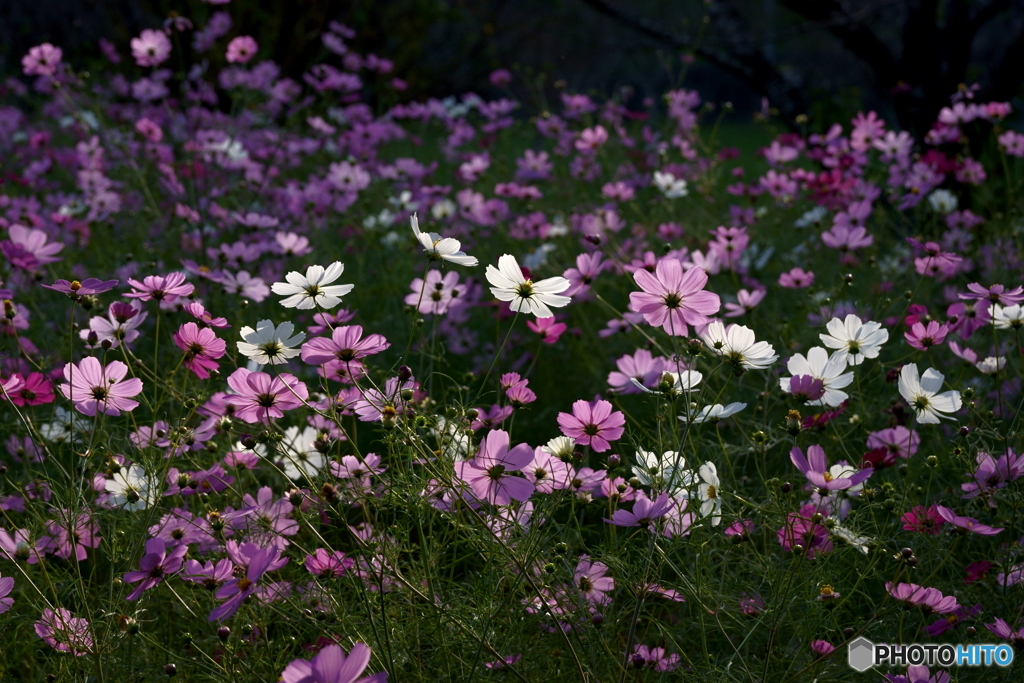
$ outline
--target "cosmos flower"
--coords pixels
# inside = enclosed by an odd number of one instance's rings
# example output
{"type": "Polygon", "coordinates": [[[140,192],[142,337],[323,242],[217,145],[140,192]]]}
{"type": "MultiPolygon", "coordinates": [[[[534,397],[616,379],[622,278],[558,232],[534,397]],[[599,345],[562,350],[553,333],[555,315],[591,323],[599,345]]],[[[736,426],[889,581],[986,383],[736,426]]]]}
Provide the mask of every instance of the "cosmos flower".
{"type": "Polygon", "coordinates": [[[140,404],[131,398],[142,392],[143,382],[137,378],[124,379],[128,372],[128,366],[119,361],[113,361],[104,368],[95,357],[86,357],[77,364],[69,363],[65,365],[63,373],[67,381],[59,386],[61,393],[72,401],[77,412],[93,417],[99,412],[112,416],[118,416],[123,411],[130,412],[140,404]]]}
{"type": "Polygon", "coordinates": [[[826,326],[829,333],[818,335],[825,346],[836,350],[834,354],[842,357],[851,365],[860,365],[864,359],[872,359],[878,356],[882,345],[888,340],[889,334],[887,330],[882,327],[880,323],[872,321],[864,322],[855,314],[848,314],[843,321],[834,317],[826,326]]]}
{"type": "Polygon", "coordinates": [[[344,270],[344,265],[339,262],[334,262],[326,268],[318,265],[309,266],[304,275],[296,271],[289,272],[285,277],[287,282],[276,282],[270,287],[274,293],[288,297],[281,301],[281,305],[287,308],[296,308],[302,310],[317,308],[330,309],[341,303],[341,298],[354,289],[354,284],[334,285],[329,284],[340,278],[344,270]]]}
{"type": "Polygon", "coordinates": [[[285,668],[280,677],[281,683],[388,683],[388,672],[381,672],[368,676],[360,677],[368,665],[371,657],[371,649],[363,643],[355,643],[347,657],[339,645],[332,643],[322,648],[311,660],[296,659],[285,668]]]}
{"type": "Polygon", "coordinates": [[[252,372],[245,368],[238,368],[227,378],[228,385],[235,393],[227,396],[225,400],[236,408],[235,417],[249,423],[261,422],[266,423],[272,418],[283,418],[284,411],[294,409],[303,405],[308,396],[308,390],[305,384],[289,373],[284,373],[274,376],[261,372],[252,372]]]}
{"type": "Polygon", "coordinates": [[[425,233],[420,230],[417,216],[415,212],[410,219],[412,230],[416,239],[430,258],[434,260],[447,261],[457,265],[470,266],[478,266],[478,258],[467,255],[461,251],[461,243],[453,238],[445,238],[436,233],[425,233]]]}
{"type": "Polygon", "coordinates": [[[622,412],[612,410],[612,404],[604,400],[599,400],[592,404],[584,400],[579,400],[573,403],[572,413],[559,413],[557,421],[564,435],[575,440],[578,445],[589,445],[597,453],[608,451],[610,447],[609,441],[614,441],[621,437],[624,431],[625,417],[622,412]]]}
{"type": "MultiPolygon", "coordinates": [[[[840,390],[852,383],[854,377],[853,372],[843,372],[847,366],[847,355],[835,353],[831,357],[823,347],[813,347],[807,353],[806,357],[802,354],[794,354],[787,363],[788,370],[794,377],[807,376],[821,381],[824,388],[824,394],[820,399],[808,402],[811,405],[839,406],[848,398],[848,394],[840,390]]],[[[791,393],[791,378],[784,377],[779,380],[782,390],[791,393]]]]}
{"type": "Polygon", "coordinates": [[[534,459],[533,450],[526,444],[519,444],[513,448],[509,449],[510,439],[508,432],[501,430],[492,430],[485,437],[479,451],[473,459],[454,463],[456,475],[469,486],[474,497],[495,505],[509,505],[512,500],[525,501],[529,499],[536,487],[528,479],[509,475],[508,473],[520,471],[529,465],[534,459]]]}
{"type": "Polygon", "coordinates": [[[958,411],[962,405],[960,393],[954,390],[938,393],[943,386],[944,376],[933,368],[926,370],[923,375],[919,376],[917,365],[912,363],[902,366],[898,383],[900,395],[915,409],[918,422],[928,424],[938,424],[941,418],[956,419],[946,414],[958,411]]]}
{"type": "Polygon", "coordinates": [[[257,325],[256,329],[246,326],[241,328],[240,335],[243,341],[236,342],[239,352],[261,365],[277,365],[285,363],[290,359],[300,355],[300,350],[295,347],[303,341],[306,334],[301,332],[293,335],[294,325],[290,322],[286,321],[277,326],[270,320],[262,320],[257,325]]]}
{"type": "Polygon", "coordinates": [[[703,268],[695,267],[684,272],[682,265],[677,259],[665,257],[659,261],[653,274],[643,269],[636,270],[633,275],[635,282],[643,291],[630,293],[630,309],[642,314],[649,325],[662,328],[669,335],[688,336],[688,325],[701,326],[709,322],[708,316],[713,315],[719,311],[721,304],[719,295],[703,290],[709,278],[703,268]]]}
{"type": "Polygon", "coordinates": [[[491,286],[491,292],[498,300],[510,303],[511,311],[531,313],[538,318],[548,318],[554,316],[549,307],[561,308],[571,302],[570,297],[559,295],[570,287],[570,282],[563,277],[557,276],[534,282],[525,276],[514,256],[506,254],[499,258],[498,267],[487,265],[486,277],[491,286]]]}
{"type": "Polygon", "coordinates": [[[159,487],[157,483],[148,477],[142,467],[136,464],[131,464],[118,470],[104,484],[106,491],[110,496],[109,502],[112,506],[131,511],[142,510],[155,503],[159,494],[159,487]]]}

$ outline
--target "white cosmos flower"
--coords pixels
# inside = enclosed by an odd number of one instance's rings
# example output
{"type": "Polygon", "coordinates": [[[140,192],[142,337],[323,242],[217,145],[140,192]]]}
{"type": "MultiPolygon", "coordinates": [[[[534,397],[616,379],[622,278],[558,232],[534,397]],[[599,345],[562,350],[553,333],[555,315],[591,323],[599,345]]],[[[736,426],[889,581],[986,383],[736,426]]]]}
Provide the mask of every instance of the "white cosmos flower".
{"type": "Polygon", "coordinates": [[[284,322],[277,326],[270,320],[262,320],[257,325],[256,329],[246,326],[241,328],[240,335],[244,341],[237,342],[238,351],[260,365],[279,365],[300,354],[300,349],[296,348],[305,338],[305,333],[300,332],[293,336],[294,326],[291,322],[284,322]]]}
{"type": "Polygon", "coordinates": [[[832,525],[828,533],[852,546],[864,554],[868,554],[868,545],[874,543],[874,538],[859,536],[850,530],[842,526],[837,519],[829,516],[828,520],[832,525]]]}
{"type": "Polygon", "coordinates": [[[958,198],[948,190],[944,189],[939,189],[932,192],[928,198],[929,203],[933,210],[939,213],[946,214],[956,210],[958,206],[958,198]]]}
{"type": "Polygon", "coordinates": [[[699,484],[698,491],[701,502],[700,512],[703,517],[712,516],[711,525],[716,527],[721,521],[721,509],[722,505],[720,483],[716,467],[712,462],[705,462],[699,469],[699,475],[703,481],[699,484]]]}
{"type": "Polygon", "coordinates": [[[132,511],[142,510],[155,503],[158,492],[156,483],[146,476],[145,472],[140,466],[133,464],[122,468],[114,474],[112,479],[105,481],[106,492],[110,494],[109,502],[113,506],[132,511]]]}
{"type": "Polygon", "coordinates": [[[653,394],[667,394],[675,396],[685,392],[693,391],[702,380],[704,376],[699,371],[687,370],[681,373],[669,372],[662,372],[654,390],[648,388],[634,377],[629,380],[635,387],[646,393],[653,394]]]}
{"type": "MultiPolygon", "coordinates": [[[[787,367],[792,376],[805,375],[821,380],[825,390],[824,395],[818,400],[808,402],[808,405],[837,407],[848,398],[848,394],[840,390],[851,384],[854,377],[853,372],[842,373],[847,366],[847,358],[836,353],[830,357],[827,351],[821,347],[812,347],[805,356],[797,353],[788,360],[787,367]]],[[[790,377],[780,378],[780,385],[783,391],[790,392],[790,377]]]]}
{"type": "Polygon", "coordinates": [[[1016,304],[1009,306],[1002,306],[997,304],[993,306],[992,315],[992,322],[997,329],[1021,329],[1024,325],[1024,309],[1020,304],[1016,304]]]}
{"type": "Polygon", "coordinates": [[[638,463],[631,468],[633,472],[643,485],[650,487],[654,490],[667,492],[672,496],[687,495],[687,490],[693,483],[693,473],[685,468],[685,458],[675,451],[666,451],[659,457],[656,453],[637,449],[636,458],[638,463]]]}
{"type": "Polygon", "coordinates": [[[880,323],[872,321],[862,322],[860,318],[854,314],[848,314],[844,321],[834,317],[826,326],[829,334],[819,334],[820,339],[825,346],[836,350],[835,355],[841,355],[845,357],[849,365],[860,365],[865,358],[872,359],[878,356],[882,345],[888,341],[889,335],[888,331],[882,327],[880,323]]]}
{"type": "Polygon", "coordinates": [[[575,448],[575,442],[572,438],[564,436],[551,438],[542,448],[552,456],[566,461],[571,458],[575,448]]]}
{"type": "Polygon", "coordinates": [[[899,393],[916,411],[917,422],[925,424],[938,424],[940,418],[947,417],[944,413],[954,413],[962,407],[960,393],[954,390],[938,393],[943,386],[944,376],[933,368],[930,368],[920,375],[916,364],[911,363],[902,367],[898,383],[899,393]]]}
{"type": "Polygon", "coordinates": [[[656,171],[653,176],[653,183],[666,197],[671,199],[684,197],[688,194],[688,190],[686,181],[681,179],[677,179],[672,173],[656,171]]]}
{"type": "MultiPolygon", "coordinates": [[[[706,406],[695,416],[691,419],[693,424],[714,423],[738,413],[747,407],[747,404],[735,402],[725,406],[717,404],[706,406]]],[[[686,422],[686,416],[679,416],[680,420],[686,422]]]]}
{"type": "Polygon", "coordinates": [[[748,369],[765,369],[778,359],[773,347],[765,341],[756,342],[754,333],[750,328],[740,325],[731,325],[727,328],[719,321],[711,321],[700,335],[702,339],[712,353],[721,356],[736,368],[748,369]]]}
{"type": "Polygon", "coordinates": [[[453,238],[445,238],[436,233],[425,233],[420,231],[417,215],[414,213],[411,218],[411,226],[416,238],[431,259],[447,261],[464,266],[478,266],[478,258],[467,255],[461,251],[461,242],[453,238]]]}
{"type": "Polygon", "coordinates": [[[990,356],[976,363],[976,368],[982,373],[991,375],[1003,369],[1006,364],[1006,357],[1000,356],[996,357],[990,356]]]}
{"type": "Polygon", "coordinates": [[[525,278],[515,257],[507,254],[499,257],[498,266],[488,265],[486,271],[486,277],[491,286],[491,292],[498,300],[509,302],[512,311],[532,313],[538,318],[548,318],[554,315],[549,307],[561,308],[570,303],[571,297],[559,295],[572,284],[562,276],[555,276],[535,283],[525,278]]]}
{"type": "Polygon", "coordinates": [[[340,298],[353,290],[353,284],[329,285],[341,276],[344,270],[344,265],[338,261],[325,268],[316,264],[307,268],[305,276],[295,270],[285,275],[287,282],[275,282],[270,289],[276,294],[288,296],[280,304],[287,308],[310,309],[318,307],[325,309],[333,308],[341,302],[340,298]]]}
{"type": "Polygon", "coordinates": [[[315,476],[323,466],[325,462],[325,456],[314,447],[314,443],[319,437],[319,433],[311,427],[307,426],[300,430],[296,425],[285,430],[280,446],[283,462],[284,473],[288,478],[297,480],[315,476]]]}

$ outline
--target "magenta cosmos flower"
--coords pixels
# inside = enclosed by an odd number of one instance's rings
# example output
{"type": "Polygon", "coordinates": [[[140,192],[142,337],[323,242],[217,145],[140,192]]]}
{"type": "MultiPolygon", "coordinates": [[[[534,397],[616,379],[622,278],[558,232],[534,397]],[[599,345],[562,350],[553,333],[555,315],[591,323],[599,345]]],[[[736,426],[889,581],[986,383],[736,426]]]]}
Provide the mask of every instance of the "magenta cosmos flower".
{"type": "Polygon", "coordinates": [[[208,379],[211,370],[218,370],[219,366],[217,360],[225,355],[226,347],[226,342],[216,337],[215,333],[210,328],[200,328],[195,322],[189,322],[182,325],[173,337],[175,343],[185,354],[183,364],[198,377],[202,379],[208,379]]]}
{"type": "Polygon", "coordinates": [[[935,613],[944,614],[953,612],[959,608],[957,600],[954,596],[944,596],[937,588],[928,588],[914,584],[902,583],[894,584],[888,581],[885,585],[886,589],[892,597],[910,606],[918,606],[927,613],[935,613]]]}
{"type": "Polygon", "coordinates": [[[136,401],[130,399],[142,392],[143,383],[139,378],[124,379],[128,371],[127,365],[119,361],[113,361],[104,368],[96,358],[88,357],[83,359],[77,364],[69,363],[65,365],[63,373],[67,382],[60,385],[59,389],[65,397],[72,401],[76,410],[88,416],[94,416],[99,412],[113,416],[120,415],[120,411],[130,412],[140,404],[136,401]]]}
{"type": "Polygon", "coordinates": [[[308,390],[305,384],[289,373],[282,373],[275,377],[263,372],[252,372],[245,368],[239,368],[228,377],[228,385],[236,394],[226,396],[225,400],[236,408],[235,416],[248,423],[268,422],[270,418],[281,418],[286,410],[291,410],[302,406],[308,397],[308,390]]]}
{"type": "Polygon", "coordinates": [[[168,553],[165,540],[161,538],[152,538],[147,540],[145,548],[146,553],[140,561],[140,570],[126,573],[124,577],[124,583],[138,583],[132,593],[127,596],[127,601],[133,601],[141,597],[143,592],[161,583],[167,576],[177,573],[182,567],[184,556],[188,551],[188,544],[177,545],[168,553]]]}
{"type": "Polygon", "coordinates": [[[308,341],[301,346],[301,358],[303,362],[312,365],[322,365],[333,361],[352,362],[371,355],[377,354],[389,348],[390,344],[382,334],[370,334],[363,338],[363,328],[357,325],[334,328],[330,338],[317,337],[308,341]]]}
{"type": "Polygon", "coordinates": [[[359,678],[370,662],[371,649],[363,643],[356,643],[347,657],[340,646],[332,643],[326,646],[309,661],[298,659],[290,663],[281,674],[281,683],[387,683],[388,677],[387,671],[359,678]]]}
{"type": "Polygon", "coordinates": [[[621,437],[624,431],[625,417],[620,411],[612,411],[612,404],[604,400],[598,400],[592,404],[582,399],[573,403],[573,413],[559,413],[557,421],[564,435],[575,440],[578,445],[590,445],[593,450],[599,453],[610,449],[609,441],[614,441],[621,437]]]}
{"type": "Polygon", "coordinates": [[[63,652],[69,652],[77,656],[82,656],[91,651],[93,644],[88,621],[82,618],[74,617],[66,608],[59,608],[55,611],[48,608],[43,611],[40,619],[34,625],[35,632],[45,642],[56,650],[63,652]]]}
{"type": "Polygon", "coordinates": [[[508,432],[501,430],[491,430],[483,440],[480,450],[472,460],[456,462],[454,466],[457,477],[468,484],[473,495],[477,498],[495,505],[509,505],[512,500],[527,501],[535,490],[535,485],[526,479],[509,475],[508,473],[522,470],[534,460],[534,452],[525,442],[509,450],[510,438],[508,432]]]}
{"type": "Polygon", "coordinates": [[[231,616],[239,609],[244,599],[256,592],[257,584],[266,572],[272,568],[280,568],[280,551],[276,548],[257,550],[250,558],[244,576],[230,580],[218,589],[215,595],[216,599],[227,600],[209,613],[208,621],[219,621],[231,616]]]}
{"type": "Polygon", "coordinates": [[[694,267],[684,273],[681,262],[673,258],[664,258],[658,262],[654,274],[642,269],[634,271],[634,279],[643,291],[630,293],[630,309],[643,315],[646,322],[656,327],[662,327],[666,333],[676,336],[688,336],[688,325],[700,326],[709,323],[708,316],[713,315],[719,311],[721,304],[719,295],[703,290],[709,277],[702,268],[694,267]]]}

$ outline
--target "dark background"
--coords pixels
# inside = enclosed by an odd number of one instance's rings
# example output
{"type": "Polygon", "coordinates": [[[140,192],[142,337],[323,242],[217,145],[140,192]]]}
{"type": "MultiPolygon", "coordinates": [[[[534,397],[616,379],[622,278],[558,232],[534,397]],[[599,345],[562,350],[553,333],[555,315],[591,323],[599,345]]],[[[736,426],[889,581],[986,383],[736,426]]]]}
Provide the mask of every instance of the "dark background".
{"type": "Polygon", "coordinates": [[[260,59],[273,59],[297,81],[308,66],[329,56],[318,39],[330,20],[339,20],[359,32],[351,47],[394,60],[395,74],[409,82],[408,99],[473,92],[496,94],[486,78],[493,69],[506,66],[516,74],[514,93],[536,109],[554,97],[559,79],[571,90],[609,95],[625,84],[635,87],[634,104],[680,84],[697,90],[710,101],[731,101],[742,111],[760,110],[763,95],[789,124],[802,112],[815,121],[833,120],[861,107],[870,107],[920,134],[961,83],[981,83],[980,99],[1011,100],[1019,95],[1024,71],[1024,0],[357,0],[350,2],[319,0],[235,0],[219,7],[194,0],[0,0],[0,75],[20,74],[20,58],[31,46],[48,41],[58,45],[76,69],[113,69],[99,58],[98,41],[102,36],[114,42],[128,63],[128,41],[144,28],[157,28],[174,12],[193,20],[198,28],[213,11],[227,10],[233,18],[233,30],[206,56],[223,61],[223,47],[233,35],[252,34],[260,44],[260,59]]]}

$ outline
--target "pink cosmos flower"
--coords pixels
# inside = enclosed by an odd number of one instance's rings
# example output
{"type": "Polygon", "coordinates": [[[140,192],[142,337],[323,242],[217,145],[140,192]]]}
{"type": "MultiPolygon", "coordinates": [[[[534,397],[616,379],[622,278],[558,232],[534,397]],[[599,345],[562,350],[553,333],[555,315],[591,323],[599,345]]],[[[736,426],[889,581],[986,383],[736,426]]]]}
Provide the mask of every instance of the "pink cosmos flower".
{"type": "Polygon", "coordinates": [[[790,453],[791,460],[813,486],[830,491],[849,489],[860,484],[873,474],[873,468],[857,470],[847,465],[840,464],[828,467],[824,449],[818,445],[810,445],[807,450],[807,458],[799,447],[794,447],[790,453]]]}
{"type": "Polygon", "coordinates": [[[527,501],[535,490],[534,484],[524,478],[509,476],[508,473],[522,470],[534,460],[534,451],[525,442],[509,450],[510,438],[508,432],[501,430],[491,430],[482,442],[480,450],[472,460],[454,463],[457,477],[468,484],[473,496],[494,505],[509,505],[512,500],[527,501]]]}
{"type": "Polygon", "coordinates": [[[570,282],[570,287],[563,293],[567,296],[582,296],[588,292],[593,281],[609,264],[602,262],[603,254],[599,251],[592,254],[581,254],[576,257],[576,267],[567,269],[562,275],[570,282]]]}
{"type": "Polygon", "coordinates": [[[1009,623],[997,617],[992,624],[985,624],[986,628],[999,637],[1009,642],[1019,648],[1024,646],[1024,627],[1015,630],[1009,623]]]}
{"type": "Polygon", "coordinates": [[[53,76],[62,60],[62,49],[49,43],[44,43],[37,46],[32,47],[22,59],[23,73],[28,76],[53,76]]]}
{"type": "Polygon", "coordinates": [[[263,372],[252,372],[245,368],[238,368],[228,378],[228,384],[235,394],[226,396],[226,401],[236,408],[235,417],[249,423],[261,422],[266,423],[271,419],[283,417],[284,411],[294,409],[303,405],[308,396],[308,390],[305,384],[289,373],[282,373],[275,377],[263,372]]]}
{"type": "Polygon", "coordinates": [[[920,322],[915,323],[909,331],[905,332],[905,337],[908,343],[914,348],[919,350],[926,351],[933,346],[939,345],[943,343],[949,330],[948,326],[933,320],[928,323],[927,326],[920,322]]]}
{"type": "Polygon", "coordinates": [[[818,511],[817,505],[807,504],[802,507],[799,512],[788,513],[786,523],[777,531],[777,537],[780,544],[786,551],[806,553],[808,558],[813,558],[819,554],[828,552],[833,548],[833,544],[829,537],[828,530],[822,523],[813,521],[815,515],[818,511]]]}
{"type": "Polygon", "coordinates": [[[787,272],[780,274],[778,281],[779,285],[786,288],[804,288],[808,287],[814,283],[815,277],[814,273],[810,271],[804,271],[802,268],[796,267],[787,272]]]}
{"type": "Polygon", "coordinates": [[[919,607],[928,614],[932,613],[945,614],[953,612],[960,607],[955,596],[944,596],[937,588],[927,588],[915,584],[886,582],[885,588],[893,598],[911,606],[919,607]]]}
{"type": "Polygon", "coordinates": [[[61,279],[50,285],[43,284],[42,287],[63,293],[74,300],[78,300],[83,297],[96,295],[110,290],[120,282],[116,279],[104,281],[94,278],[88,278],[80,282],[77,280],[69,281],[61,279]]]}
{"type": "Polygon", "coordinates": [[[945,521],[964,531],[970,532],[986,536],[994,536],[1004,530],[1004,528],[996,528],[981,523],[976,519],[964,516],[957,516],[954,511],[944,506],[939,505],[935,506],[938,513],[945,521]]]}
{"type": "Polygon", "coordinates": [[[301,359],[309,365],[322,365],[331,361],[351,362],[372,355],[379,353],[389,348],[390,344],[382,334],[370,334],[363,338],[363,328],[357,325],[334,328],[330,338],[314,338],[303,344],[301,348],[301,359]]]}
{"type": "Polygon", "coordinates": [[[578,151],[583,154],[592,154],[608,140],[608,134],[606,129],[602,125],[598,125],[591,128],[584,129],[580,134],[579,137],[575,142],[575,146],[578,151]]]}
{"type": "Polygon", "coordinates": [[[65,246],[60,242],[49,242],[49,237],[44,231],[27,227],[17,224],[12,224],[8,230],[8,238],[0,242],[0,250],[12,265],[26,270],[33,271],[46,264],[57,262],[61,260],[57,255],[65,246]]]}
{"type": "Polygon", "coordinates": [[[128,282],[133,288],[133,292],[126,294],[126,297],[139,299],[145,301],[153,300],[170,303],[174,302],[179,297],[186,297],[192,294],[194,290],[194,285],[185,282],[186,276],[183,272],[173,272],[165,276],[154,275],[146,276],[141,282],[129,277],[128,282]]]}
{"type": "Polygon", "coordinates": [[[563,333],[567,330],[567,324],[556,321],[558,320],[554,316],[547,318],[537,318],[536,321],[532,320],[527,320],[527,327],[532,331],[540,336],[543,343],[550,344],[555,344],[563,333]]]}
{"type": "Polygon", "coordinates": [[[226,347],[226,342],[216,337],[215,333],[210,328],[200,328],[195,322],[189,322],[182,325],[173,337],[175,344],[185,353],[184,365],[198,377],[206,380],[210,375],[210,371],[216,371],[219,367],[217,360],[225,355],[226,347]]]}
{"type": "Polygon", "coordinates": [[[557,422],[564,435],[575,440],[578,445],[590,445],[594,451],[600,453],[610,449],[609,441],[614,441],[621,437],[624,431],[625,417],[620,411],[612,411],[612,404],[604,400],[599,400],[592,404],[582,399],[573,403],[573,413],[558,413],[557,422]]]}
{"type": "Polygon", "coordinates": [[[921,439],[916,432],[903,426],[896,427],[880,430],[869,435],[866,446],[870,449],[885,448],[890,452],[902,458],[908,458],[916,453],[921,439]]]}
{"type": "Polygon", "coordinates": [[[573,581],[585,600],[594,605],[603,605],[611,602],[611,597],[608,593],[614,589],[615,585],[614,579],[606,575],[610,569],[604,563],[591,561],[589,555],[581,555],[574,573],[573,581]]]}
{"type": "Polygon", "coordinates": [[[651,388],[654,384],[670,366],[669,362],[665,359],[653,356],[648,349],[639,349],[632,355],[624,355],[616,361],[617,370],[608,374],[607,381],[610,387],[621,394],[630,394],[641,393],[641,389],[636,387],[632,382],[633,378],[645,387],[651,388]]]}
{"type": "Polygon", "coordinates": [[[630,309],[642,314],[647,323],[664,329],[666,333],[676,336],[688,336],[688,325],[700,326],[709,323],[708,316],[713,315],[719,311],[721,304],[719,295],[702,290],[708,281],[707,273],[699,267],[692,268],[684,273],[680,261],[672,258],[665,258],[658,262],[654,275],[642,269],[633,274],[634,280],[643,291],[630,293],[630,309]]]}
{"type": "Polygon", "coordinates": [[[117,417],[122,410],[128,412],[134,410],[140,403],[130,399],[142,392],[143,383],[139,378],[124,379],[128,372],[128,366],[119,361],[113,361],[104,368],[95,357],[86,357],[77,364],[67,363],[62,371],[67,382],[59,386],[61,393],[73,402],[75,409],[88,416],[95,416],[98,412],[117,417]]]}
{"type": "Polygon", "coordinates": [[[554,456],[542,447],[536,447],[533,459],[523,470],[525,477],[534,484],[537,493],[545,493],[549,494],[556,490],[569,488],[573,475],[572,468],[562,460],[554,456]]]}
{"type": "Polygon", "coordinates": [[[668,654],[665,649],[660,647],[650,648],[645,645],[637,644],[634,649],[634,653],[631,657],[632,663],[639,668],[648,667],[652,668],[656,672],[666,672],[674,670],[679,666],[681,659],[679,654],[674,653],[668,654]]]}
{"type": "Polygon", "coordinates": [[[215,594],[215,598],[226,601],[212,610],[208,617],[208,621],[220,621],[233,615],[239,608],[244,600],[255,592],[258,587],[257,583],[267,571],[278,568],[287,562],[288,558],[280,558],[280,551],[276,548],[258,549],[249,557],[245,573],[242,577],[232,579],[220,587],[215,594]]]}
{"type": "Polygon", "coordinates": [[[130,41],[131,52],[138,66],[147,67],[157,66],[167,59],[171,51],[171,43],[167,36],[161,31],[149,29],[144,29],[139,36],[130,41]]]}
{"type": "Polygon", "coordinates": [[[355,643],[347,657],[339,645],[332,643],[323,647],[318,654],[308,661],[300,659],[293,660],[280,675],[281,683],[388,683],[388,672],[380,672],[370,676],[360,677],[368,665],[371,657],[371,649],[363,643],[355,643]]]}
{"type": "Polygon", "coordinates": [[[52,552],[58,557],[69,560],[73,557],[80,562],[87,559],[87,548],[93,548],[98,547],[101,541],[98,528],[88,512],[73,514],[66,510],[60,510],[59,520],[49,519],[46,526],[50,536],[42,537],[37,545],[41,552],[52,552]]]}
{"type": "Polygon", "coordinates": [[[529,404],[535,401],[537,397],[534,391],[528,387],[528,380],[524,380],[506,389],[506,396],[509,400],[511,405],[515,408],[519,408],[529,404]]]}
{"type": "Polygon", "coordinates": [[[61,652],[68,652],[76,656],[84,656],[92,650],[93,644],[89,623],[86,619],[74,617],[71,612],[64,608],[59,608],[55,611],[47,607],[42,613],[41,617],[34,625],[34,629],[37,635],[53,648],[61,652]]]}
{"type": "Polygon", "coordinates": [[[821,235],[822,242],[828,247],[842,251],[850,251],[867,247],[873,243],[873,236],[867,234],[867,230],[862,226],[850,226],[837,224],[821,235]]]}
{"type": "Polygon", "coordinates": [[[203,304],[197,301],[192,301],[184,305],[184,310],[205,325],[216,328],[225,328],[230,327],[225,317],[214,317],[206,310],[203,304]]]}
{"type": "Polygon", "coordinates": [[[140,598],[143,592],[158,585],[167,577],[176,573],[181,570],[185,555],[188,551],[188,545],[184,544],[178,545],[168,553],[166,543],[162,538],[152,538],[146,541],[146,553],[140,561],[139,571],[127,572],[124,577],[124,582],[140,584],[127,597],[128,602],[140,598]]]}
{"type": "Polygon", "coordinates": [[[749,291],[745,289],[740,290],[737,294],[737,303],[726,302],[725,307],[726,311],[724,317],[738,317],[750,312],[763,300],[766,294],[766,290],[762,288],[749,291]]]}
{"type": "Polygon", "coordinates": [[[255,39],[250,36],[238,36],[231,40],[227,46],[226,59],[230,63],[244,64],[251,60],[258,50],[258,45],[255,39]]]}
{"type": "Polygon", "coordinates": [[[969,293],[965,294],[959,294],[959,298],[963,300],[986,300],[1004,306],[1009,306],[1024,303],[1024,287],[1019,286],[1010,290],[1000,284],[996,284],[986,288],[979,283],[972,283],[968,285],[969,293]]]}
{"type": "Polygon", "coordinates": [[[425,279],[416,277],[410,284],[412,292],[405,297],[404,302],[409,306],[414,306],[422,314],[445,315],[451,306],[461,303],[467,293],[467,286],[458,282],[459,274],[451,270],[443,275],[437,270],[429,270],[425,279]]]}
{"type": "Polygon", "coordinates": [[[336,578],[342,576],[354,565],[354,561],[339,551],[329,551],[323,548],[319,548],[311,555],[306,555],[304,565],[309,572],[316,576],[328,576],[336,578]]]}
{"type": "Polygon", "coordinates": [[[647,528],[654,521],[662,517],[676,506],[675,501],[669,497],[667,493],[662,493],[656,500],[652,500],[645,495],[638,494],[632,510],[628,511],[621,509],[615,511],[610,519],[604,519],[605,522],[618,526],[647,528]]]}
{"type": "Polygon", "coordinates": [[[14,588],[15,583],[13,577],[4,577],[0,576],[0,614],[4,613],[10,609],[14,602],[13,598],[8,597],[14,588]]]}

